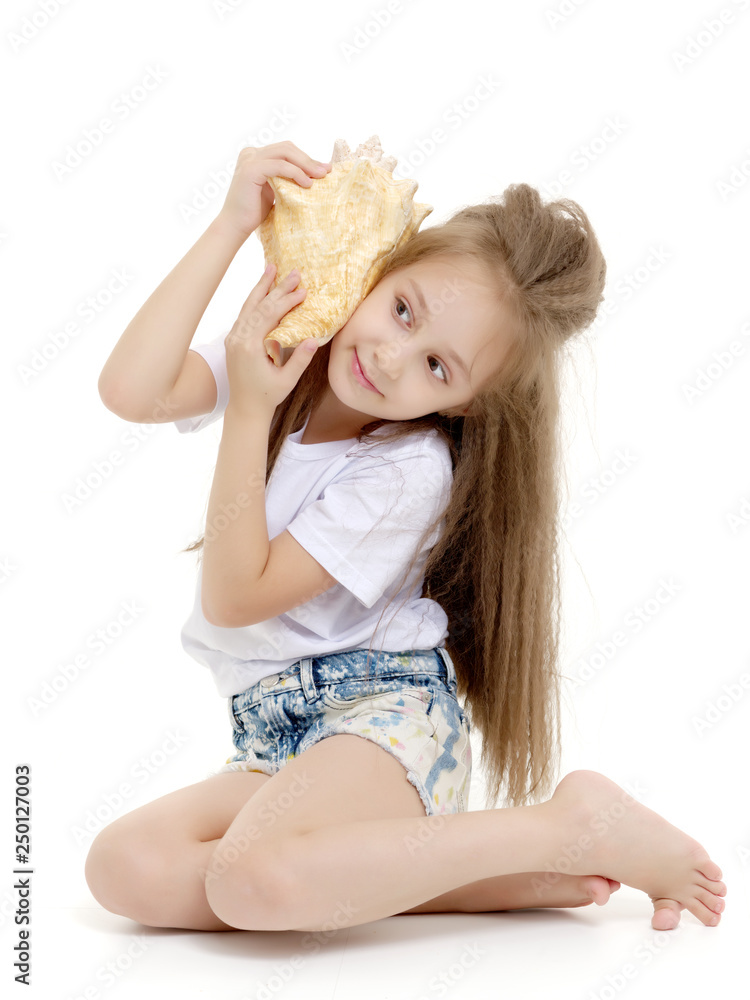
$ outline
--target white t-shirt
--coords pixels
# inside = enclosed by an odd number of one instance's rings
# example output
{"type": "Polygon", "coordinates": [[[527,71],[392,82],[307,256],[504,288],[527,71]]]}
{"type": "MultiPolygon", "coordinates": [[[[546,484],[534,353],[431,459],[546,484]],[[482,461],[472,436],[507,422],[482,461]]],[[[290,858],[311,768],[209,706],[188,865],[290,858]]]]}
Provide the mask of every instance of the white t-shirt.
{"type": "MultiPolygon", "coordinates": [[[[391,442],[375,443],[383,426],[359,444],[356,439],[310,444],[300,444],[306,424],[286,438],[266,489],[266,518],[270,541],[286,529],[338,582],[325,593],[274,618],[247,627],[225,628],[208,623],[201,611],[202,561],[199,569],[193,610],[182,628],[181,641],[186,652],[211,670],[220,695],[229,697],[304,658],[368,647],[396,652],[441,646],[448,635],[448,617],[437,602],[421,596],[424,564],[445,523],[444,518],[424,544],[410,576],[396,593],[422,533],[447,506],[453,478],[449,447],[435,430],[391,442]],[[378,619],[393,597],[379,626],[378,619]],[[413,595],[400,607],[409,592],[413,595]]],[[[196,432],[223,416],[229,397],[223,334],[212,343],[191,347],[209,363],[217,383],[217,404],[210,414],[174,422],[179,433],[196,432]]]]}

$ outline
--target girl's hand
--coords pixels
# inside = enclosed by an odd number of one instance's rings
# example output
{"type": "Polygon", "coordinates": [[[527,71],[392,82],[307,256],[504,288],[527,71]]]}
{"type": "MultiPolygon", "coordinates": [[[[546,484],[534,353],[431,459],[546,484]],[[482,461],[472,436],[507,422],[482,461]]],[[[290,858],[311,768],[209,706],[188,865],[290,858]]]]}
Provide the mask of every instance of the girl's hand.
{"type": "Polygon", "coordinates": [[[312,187],[313,179],[326,176],[332,164],[321,164],[303,152],[289,140],[263,147],[245,147],[240,151],[232,180],[219,216],[245,236],[249,236],[267,216],[274,202],[274,193],[267,178],[281,176],[293,179],[303,187],[312,187]]]}
{"type": "Polygon", "coordinates": [[[272,416],[276,408],[294,388],[313,356],[319,342],[311,337],[300,344],[280,369],[267,354],[263,341],[266,335],[276,328],[285,314],[304,300],[307,291],[299,286],[300,274],[294,270],[287,275],[272,289],[276,265],[270,264],[244,304],[234,325],[225,339],[227,370],[230,393],[228,406],[234,412],[272,416]]]}

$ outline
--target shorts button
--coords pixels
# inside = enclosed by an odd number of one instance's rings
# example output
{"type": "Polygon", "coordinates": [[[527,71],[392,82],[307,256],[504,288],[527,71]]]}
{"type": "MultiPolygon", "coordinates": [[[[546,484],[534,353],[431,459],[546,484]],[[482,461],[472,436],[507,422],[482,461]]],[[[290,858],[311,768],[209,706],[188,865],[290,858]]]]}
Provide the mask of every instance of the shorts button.
{"type": "Polygon", "coordinates": [[[280,675],[278,673],[267,676],[261,679],[261,684],[265,687],[272,687],[276,684],[278,680],[280,675]]]}

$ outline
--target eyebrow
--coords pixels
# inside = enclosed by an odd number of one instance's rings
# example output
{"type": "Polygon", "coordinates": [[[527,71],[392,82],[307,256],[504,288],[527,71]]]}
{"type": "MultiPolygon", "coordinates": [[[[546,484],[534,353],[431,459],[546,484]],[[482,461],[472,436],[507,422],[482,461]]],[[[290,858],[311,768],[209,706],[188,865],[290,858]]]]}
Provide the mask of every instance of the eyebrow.
{"type": "MultiPolygon", "coordinates": [[[[462,372],[467,382],[470,382],[470,376],[469,371],[465,363],[455,351],[451,349],[446,349],[445,354],[455,365],[458,370],[462,372]]],[[[421,290],[413,279],[408,280],[414,290],[420,305],[422,311],[426,313],[426,304],[421,290]]]]}

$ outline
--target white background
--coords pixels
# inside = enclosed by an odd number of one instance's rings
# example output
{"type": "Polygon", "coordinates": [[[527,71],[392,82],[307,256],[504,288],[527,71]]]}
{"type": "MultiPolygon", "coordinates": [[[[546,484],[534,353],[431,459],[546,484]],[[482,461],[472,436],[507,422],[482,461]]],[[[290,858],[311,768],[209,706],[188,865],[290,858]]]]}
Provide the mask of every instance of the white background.
{"type": "MultiPolygon", "coordinates": [[[[0,213],[4,366],[2,605],[5,658],[3,858],[0,873],[3,985],[13,977],[12,783],[16,763],[31,765],[33,783],[33,997],[143,997],[261,996],[312,997],[658,997],[670,986],[686,996],[723,993],[742,961],[747,932],[750,829],[747,805],[748,721],[747,562],[750,549],[748,228],[750,139],[746,108],[750,5],[706,0],[488,3],[414,0],[384,3],[252,3],[47,0],[4,4],[2,15],[2,207],[0,213]],[[106,409],[98,396],[98,375],[131,317],[217,214],[240,148],[288,139],[316,158],[329,159],[338,136],[354,147],[374,133],[434,210],[427,227],[522,180],[581,203],[593,223],[608,263],[605,310],[579,346],[566,397],[565,698],[563,774],[578,767],[602,771],[705,845],[723,871],[730,892],[721,926],[711,930],[684,912],[679,932],[655,935],[646,896],[624,886],[605,907],[514,913],[398,917],[354,927],[307,959],[282,991],[272,975],[302,949],[297,933],[206,934],[145,928],[99,908],[82,877],[94,814],[114,817],[216,771],[232,748],[225,706],[207,673],[180,648],[179,632],[192,604],[197,559],[179,552],[201,533],[222,425],[181,437],[173,427],[128,424],[106,409]],[[55,168],[106,117],[114,128],[72,168],[55,168]],[[86,500],[67,506],[65,497],[96,470],[106,472],[86,500]],[[611,657],[594,655],[619,632],[625,640],[611,657]],[[117,984],[106,987],[101,968],[119,961],[117,984]],[[88,640],[104,628],[108,646],[95,655],[88,640]],[[126,604],[139,610],[124,628],[115,625],[126,604]],[[148,948],[133,960],[127,951],[142,934],[148,948]],[[41,708],[41,694],[57,677],[58,692],[41,708]],[[114,295],[106,289],[116,273],[128,275],[114,295]],[[208,204],[186,218],[202,191],[208,204]],[[473,944],[482,957],[459,964],[473,944]]],[[[229,328],[263,266],[261,243],[252,236],[237,256],[195,334],[198,344],[229,328]]],[[[482,808],[482,775],[476,762],[471,808],[482,808]]]]}

